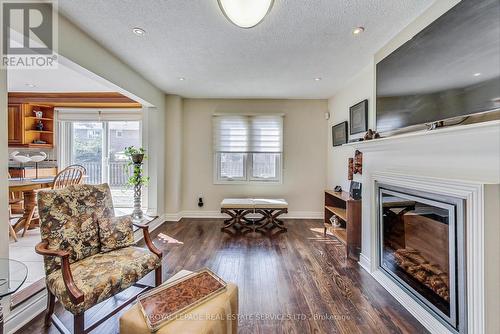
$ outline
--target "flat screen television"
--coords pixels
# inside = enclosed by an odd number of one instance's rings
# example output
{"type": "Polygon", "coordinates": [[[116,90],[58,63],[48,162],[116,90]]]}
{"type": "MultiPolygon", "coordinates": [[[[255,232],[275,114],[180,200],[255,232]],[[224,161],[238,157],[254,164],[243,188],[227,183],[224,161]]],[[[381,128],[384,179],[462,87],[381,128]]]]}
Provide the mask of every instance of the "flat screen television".
{"type": "Polygon", "coordinates": [[[500,0],[463,0],[424,29],[376,65],[376,121],[377,131],[383,133],[415,125],[423,124],[500,109],[500,0]]]}

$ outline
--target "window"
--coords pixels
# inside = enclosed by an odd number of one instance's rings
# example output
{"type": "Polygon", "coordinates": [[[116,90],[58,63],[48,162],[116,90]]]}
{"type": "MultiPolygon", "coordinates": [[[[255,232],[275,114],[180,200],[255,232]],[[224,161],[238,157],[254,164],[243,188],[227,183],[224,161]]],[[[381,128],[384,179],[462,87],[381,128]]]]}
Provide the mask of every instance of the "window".
{"type": "Polygon", "coordinates": [[[119,130],[116,130],[115,134],[116,138],[122,138],[123,136],[123,131],[119,130]]]}
{"type": "Polygon", "coordinates": [[[274,115],[254,116],[220,115],[215,115],[213,119],[214,149],[214,183],[249,182],[281,182],[281,175],[283,136],[283,117],[274,115]]]}
{"type": "Polygon", "coordinates": [[[87,129],[86,131],[87,139],[96,139],[100,138],[101,134],[100,130],[91,129],[87,129]]]}

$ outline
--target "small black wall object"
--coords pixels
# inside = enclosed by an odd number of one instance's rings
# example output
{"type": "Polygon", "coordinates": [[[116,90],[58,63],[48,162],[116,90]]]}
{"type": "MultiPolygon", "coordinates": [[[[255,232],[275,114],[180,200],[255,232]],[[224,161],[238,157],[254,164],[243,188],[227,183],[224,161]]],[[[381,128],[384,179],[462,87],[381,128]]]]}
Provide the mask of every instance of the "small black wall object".
{"type": "Polygon", "coordinates": [[[203,207],[204,203],[203,202],[203,198],[201,197],[199,197],[198,202],[198,207],[203,207]]]}
{"type": "Polygon", "coordinates": [[[361,195],[362,185],[360,182],[352,181],[350,187],[350,195],[353,199],[357,200],[361,199],[361,195]]]}

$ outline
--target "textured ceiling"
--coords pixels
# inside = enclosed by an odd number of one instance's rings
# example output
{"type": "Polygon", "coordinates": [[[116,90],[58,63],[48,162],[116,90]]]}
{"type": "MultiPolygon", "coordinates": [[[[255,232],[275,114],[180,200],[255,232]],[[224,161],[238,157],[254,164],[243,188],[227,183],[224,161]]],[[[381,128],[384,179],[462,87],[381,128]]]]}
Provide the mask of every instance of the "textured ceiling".
{"type": "Polygon", "coordinates": [[[109,92],[114,90],[87,76],[66,66],[60,62],[57,69],[48,70],[44,69],[17,70],[13,69],[8,71],[8,91],[11,92],[109,92]]]}
{"type": "Polygon", "coordinates": [[[186,97],[264,98],[328,98],[358,71],[369,63],[373,54],[396,34],[429,6],[435,0],[276,0],[273,9],[260,25],[251,29],[241,29],[227,21],[220,11],[216,0],[105,0],[89,0],[83,1],[59,0],[60,11],[78,26],[165,92],[186,97]],[[131,32],[132,27],[141,27],[147,31],[147,36],[139,37],[131,32]],[[352,36],[351,29],[357,26],[364,26],[367,30],[359,36],[352,36]],[[315,77],[321,77],[322,81],[314,81],[315,77]],[[186,77],[183,82],[178,77],[186,77]]]}

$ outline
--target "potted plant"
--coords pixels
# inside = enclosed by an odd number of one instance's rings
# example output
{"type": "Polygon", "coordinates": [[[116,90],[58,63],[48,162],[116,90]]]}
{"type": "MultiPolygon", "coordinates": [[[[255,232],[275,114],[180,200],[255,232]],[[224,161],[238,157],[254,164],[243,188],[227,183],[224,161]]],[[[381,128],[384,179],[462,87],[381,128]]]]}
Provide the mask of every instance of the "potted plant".
{"type": "Polygon", "coordinates": [[[149,177],[143,176],[143,160],[147,158],[144,148],[137,148],[133,146],[129,146],[131,147],[126,147],[124,153],[130,160],[127,166],[127,172],[129,172],[129,167],[133,165],[132,171],[132,175],[129,176],[128,183],[130,186],[134,187],[134,208],[132,216],[135,220],[141,220],[143,217],[143,213],[141,207],[141,200],[142,186],[147,185],[149,181],[149,177]]]}

